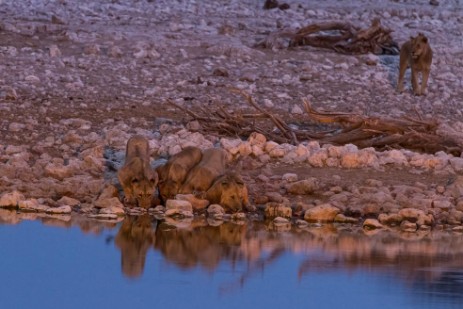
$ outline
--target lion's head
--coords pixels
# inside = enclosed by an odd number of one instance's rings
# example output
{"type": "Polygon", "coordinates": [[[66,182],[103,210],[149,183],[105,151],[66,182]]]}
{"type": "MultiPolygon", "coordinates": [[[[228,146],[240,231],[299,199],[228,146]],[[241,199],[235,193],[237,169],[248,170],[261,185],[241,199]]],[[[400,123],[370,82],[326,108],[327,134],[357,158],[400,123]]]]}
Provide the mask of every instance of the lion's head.
{"type": "Polygon", "coordinates": [[[171,199],[175,197],[175,196],[178,192],[181,185],[180,183],[179,183],[174,180],[170,179],[165,180],[161,179],[158,184],[160,198],[164,203],[167,199],[171,199]]]}
{"type": "Polygon", "coordinates": [[[420,33],[415,37],[411,37],[411,55],[413,59],[417,59],[418,58],[423,54],[424,54],[429,47],[427,37],[421,33],[420,33]]]}
{"type": "Polygon", "coordinates": [[[138,206],[146,209],[150,207],[152,202],[158,181],[158,176],[156,172],[151,173],[146,173],[149,174],[144,177],[133,177],[131,181],[132,184],[133,194],[138,206]]]}
{"type": "Polygon", "coordinates": [[[227,211],[234,212],[240,211],[248,202],[248,192],[243,180],[241,176],[235,173],[228,173],[223,175],[216,179],[211,187],[207,192],[206,197],[211,203],[217,203],[224,207],[227,211]]]}

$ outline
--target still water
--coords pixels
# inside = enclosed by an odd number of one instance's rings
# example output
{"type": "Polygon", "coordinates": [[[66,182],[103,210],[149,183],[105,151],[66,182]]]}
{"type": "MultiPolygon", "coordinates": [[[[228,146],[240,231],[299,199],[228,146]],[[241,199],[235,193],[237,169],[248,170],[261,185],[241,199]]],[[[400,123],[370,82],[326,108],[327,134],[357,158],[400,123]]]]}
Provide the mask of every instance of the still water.
{"type": "Polygon", "coordinates": [[[190,222],[159,222],[149,217],[128,218],[118,223],[104,223],[77,217],[30,217],[0,210],[0,308],[254,308],[463,308],[463,235],[449,232],[426,232],[415,234],[401,234],[397,232],[383,232],[368,234],[354,227],[338,226],[314,226],[302,230],[296,228],[277,230],[270,225],[248,221],[242,224],[228,223],[209,225],[204,218],[190,222]]]}

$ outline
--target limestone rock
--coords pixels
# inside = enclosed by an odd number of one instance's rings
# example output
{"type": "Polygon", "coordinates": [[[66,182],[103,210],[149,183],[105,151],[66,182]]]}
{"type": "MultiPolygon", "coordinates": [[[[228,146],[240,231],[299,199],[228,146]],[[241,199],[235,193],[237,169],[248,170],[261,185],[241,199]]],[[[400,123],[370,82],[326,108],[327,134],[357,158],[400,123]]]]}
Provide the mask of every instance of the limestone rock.
{"type": "Polygon", "coordinates": [[[49,163],[49,164],[45,166],[44,171],[45,176],[54,178],[60,180],[64,180],[62,179],[68,178],[74,175],[74,171],[73,167],[60,165],[59,164],[49,163]]]}
{"type": "Polygon", "coordinates": [[[336,215],[340,212],[339,208],[335,207],[328,203],[326,203],[314,207],[310,209],[306,210],[305,214],[304,215],[304,219],[308,222],[333,222],[336,215]]]}
{"type": "Polygon", "coordinates": [[[6,208],[13,207],[13,208],[18,206],[19,202],[24,200],[25,199],[24,195],[17,191],[12,191],[14,192],[3,194],[0,198],[0,208],[6,208]]]}
{"type": "Polygon", "coordinates": [[[263,146],[264,146],[267,141],[266,137],[262,134],[261,133],[253,132],[249,137],[248,139],[249,143],[253,146],[257,145],[262,147],[263,146]]]}
{"type": "Polygon", "coordinates": [[[187,201],[190,203],[191,203],[193,210],[202,210],[204,209],[210,204],[208,200],[202,199],[200,199],[196,197],[192,194],[177,194],[176,197],[177,200],[187,201]]]}
{"type": "Polygon", "coordinates": [[[108,199],[119,196],[118,189],[113,185],[107,185],[102,191],[99,196],[98,199],[108,199]]]}
{"type": "Polygon", "coordinates": [[[94,206],[97,208],[104,208],[117,207],[122,208],[124,207],[118,197],[112,197],[110,198],[99,198],[96,202],[95,200],[94,206]]]}
{"type": "Polygon", "coordinates": [[[334,219],[335,222],[342,223],[349,223],[353,224],[358,223],[359,220],[357,218],[345,216],[344,214],[337,214],[335,218],[334,219]]]}
{"type": "Polygon", "coordinates": [[[171,210],[171,209],[187,211],[191,211],[193,210],[192,205],[191,203],[185,200],[178,200],[170,199],[166,201],[166,210],[171,210]]]}
{"type": "Polygon", "coordinates": [[[370,219],[366,219],[363,224],[363,228],[366,229],[371,230],[375,229],[379,229],[383,228],[383,226],[377,219],[373,219],[369,218],[370,219]]]}
{"type": "Polygon", "coordinates": [[[213,218],[216,219],[220,219],[225,215],[225,211],[223,207],[221,205],[217,204],[211,204],[207,209],[208,216],[213,218]]]}
{"type": "Polygon", "coordinates": [[[165,215],[170,216],[193,217],[193,208],[191,203],[187,201],[181,200],[176,200],[170,199],[166,201],[166,210],[165,215]]]}
{"type": "Polygon", "coordinates": [[[285,225],[290,224],[290,222],[287,218],[281,217],[276,217],[273,219],[273,223],[276,225],[285,225]]]}
{"type": "Polygon", "coordinates": [[[298,179],[298,175],[294,173],[287,173],[282,176],[282,180],[289,182],[296,182],[298,179]]]}
{"type": "Polygon", "coordinates": [[[455,210],[451,210],[447,219],[447,222],[452,225],[459,225],[462,223],[463,219],[463,211],[455,210]]]}
{"type": "Polygon", "coordinates": [[[300,181],[298,181],[291,183],[286,186],[286,189],[290,194],[299,195],[311,194],[319,188],[319,183],[317,179],[312,177],[312,178],[305,179],[300,181]]]}
{"type": "Polygon", "coordinates": [[[381,224],[390,226],[394,226],[398,225],[402,222],[403,218],[401,215],[397,214],[383,214],[385,213],[378,215],[378,219],[381,224]]]}
{"type": "Polygon", "coordinates": [[[463,197],[463,176],[458,175],[453,181],[453,182],[446,187],[446,192],[450,192],[449,193],[452,197],[457,198],[463,197]]]}
{"type": "Polygon", "coordinates": [[[68,205],[72,207],[74,207],[79,205],[82,203],[79,200],[65,196],[64,196],[56,202],[60,206],[68,205]]]}
{"type": "Polygon", "coordinates": [[[418,226],[423,225],[432,225],[433,221],[433,216],[427,214],[423,211],[418,209],[410,208],[404,208],[399,211],[398,215],[402,217],[405,221],[413,222],[418,224],[418,226]]]}
{"type": "Polygon", "coordinates": [[[417,223],[411,222],[407,220],[403,220],[400,226],[400,229],[405,232],[416,232],[418,227],[417,223]]]}
{"type": "Polygon", "coordinates": [[[41,205],[37,199],[27,199],[29,200],[25,200],[19,201],[18,206],[19,210],[23,211],[32,212],[42,212],[49,211],[47,210],[51,207],[45,205],[41,205]]]}
{"type": "Polygon", "coordinates": [[[125,214],[125,212],[123,208],[122,207],[114,206],[108,206],[110,207],[102,208],[99,213],[102,214],[114,214],[118,216],[124,216],[125,214]]]}
{"type": "Polygon", "coordinates": [[[240,145],[242,141],[239,139],[235,139],[221,138],[220,141],[221,147],[225,149],[227,151],[232,155],[235,155],[239,153],[240,149],[240,145]]]}
{"type": "Polygon", "coordinates": [[[63,205],[65,206],[53,207],[49,207],[46,211],[47,213],[52,214],[69,214],[73,211],[72,210],[71,206],[67,205],[63,205]]]}

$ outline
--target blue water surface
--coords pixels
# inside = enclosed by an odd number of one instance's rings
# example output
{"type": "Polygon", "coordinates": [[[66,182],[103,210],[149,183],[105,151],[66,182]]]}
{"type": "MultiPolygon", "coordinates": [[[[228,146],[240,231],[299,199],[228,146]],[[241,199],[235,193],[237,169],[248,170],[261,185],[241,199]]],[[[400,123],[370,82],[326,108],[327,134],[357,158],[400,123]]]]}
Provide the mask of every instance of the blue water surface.
{"type": "Polygon", "coordinates": [[[392,272],[371,270],[367,267],[359,267],[353,270],[340,267],[330,267],[300,275],[300,266],[308,257],[307,253],[283,252],[272,264],[250,269],[249,262],[223,260],[213,269],[198,266],[183,268],[165,259],[160,251],[149,249],[142,274],[136,278],[126,277],[121,270],[121,253],[111,240],[116,231],[107,229],[98,235],[85,234],[77,227],[64,228],[45,226],[36,221],[24,221],[17,225],[0,225],[0,308],[240,308],[412,308],[462,308],[463,297],[454,297],[459,294],[463,295],[461,270],[456,272],[455,292],[447,296],[427,290],[427,284],[420,285],[401,278],[401,272],[391,266],[392,272]]]}

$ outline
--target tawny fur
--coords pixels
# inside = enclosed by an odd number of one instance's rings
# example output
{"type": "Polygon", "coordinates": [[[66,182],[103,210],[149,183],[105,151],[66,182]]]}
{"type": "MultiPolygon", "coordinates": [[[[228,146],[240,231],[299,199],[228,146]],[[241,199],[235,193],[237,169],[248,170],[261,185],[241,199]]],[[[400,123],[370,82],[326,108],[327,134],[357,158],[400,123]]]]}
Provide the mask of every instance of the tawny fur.
{"type": "Polygon", "coordinates": [[[410,40],[404,43],[401,48],[400,55],[400,64],[398,82],[397,88],[399,92],[403,91],[404,84],[403,80],[405,72],[408,67],[411,67],[411,76],[412,88],[415,95],[424,95],[426,91],[427,83],[429,77],[433,54],[427,38],[420,32],[417,37],[411,37],[410,40]],[[421,73],[422,75],[421,88],[418,84],[418,74],[421,73]]]}
{"type": "Polygon", "coordinates": [[[160,196],[163,202],[170,198],[175,197],[186,178],[189,171],[197,164],[201,161],[202,153],[199,148],[190,146],[192,147],[187,147],[180,152],[174,155],[168,160],[166,164],[161,166],[156,169],[158,173],[159,177],[158,187],[160,196]]]}
{"type": "Polygon", "coordinates": [[[125,163],[123,167],[118,172],[118,178],[125,195],[125,202],[131,206],[136,205],[143,208],[149,208],[154,197],[155,190],[158,182],[158,176],[156,171],[150,166],[150,156],[148,140],[144,137],[139,135],[135,135],[129,139],[127,143],[125,163]]]}
{"type": "Polygon", "coordinates": [[[204,151],[200,162],[194,167],[190,171],[184,183],[178,192],[184,194],[203,192],[207,191],[211,186],[216,178],[225,173],[225,171],[227,160],[227,153],[223,149],[217,148],[211,148],[204,151]]]}
{"type": "Polygon", "coordinates": [[[248,191],[246,186],[241,176],[235,172],[228,172],[218,177],[207,191],[205,197],[211,204],[219,204],[228,212],[236,212],[240,211],[249,204],[248,191]]]}

